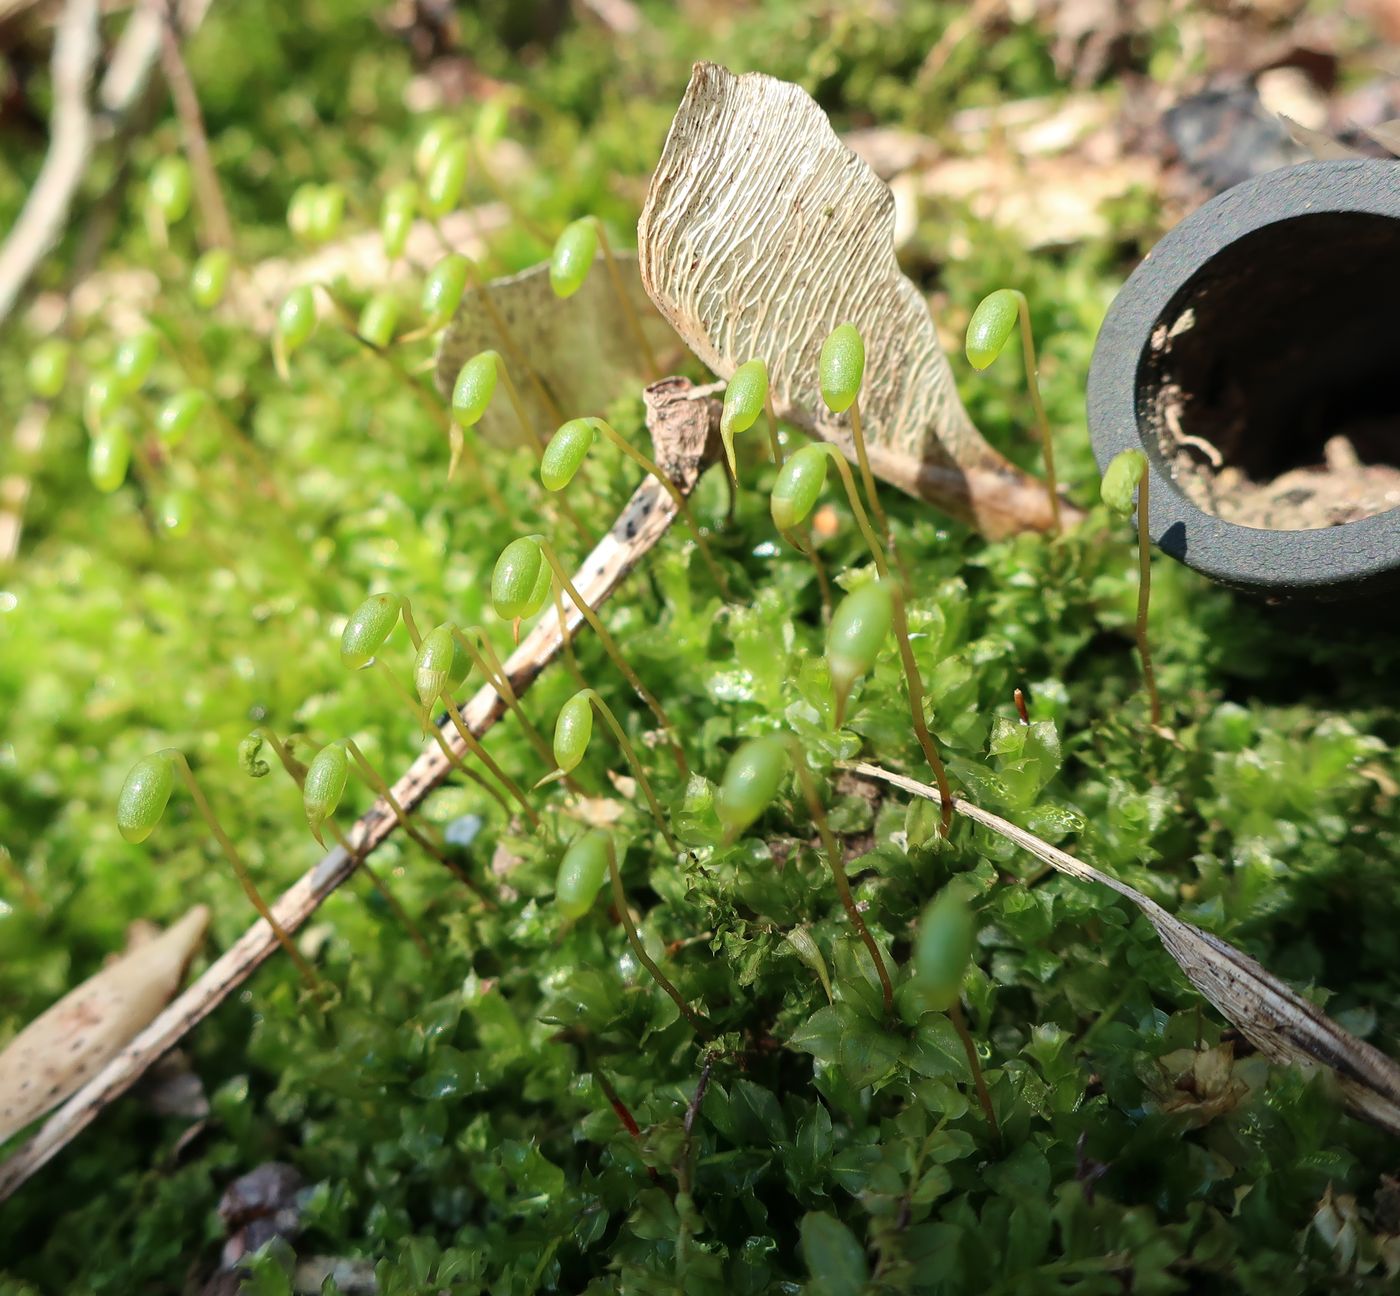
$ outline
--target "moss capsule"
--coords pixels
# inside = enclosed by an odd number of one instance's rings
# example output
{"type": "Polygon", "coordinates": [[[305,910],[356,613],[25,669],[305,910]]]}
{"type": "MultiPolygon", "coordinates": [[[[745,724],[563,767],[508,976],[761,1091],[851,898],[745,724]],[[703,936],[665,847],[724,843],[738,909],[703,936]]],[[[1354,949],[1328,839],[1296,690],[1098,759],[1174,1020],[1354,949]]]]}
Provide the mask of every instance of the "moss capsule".
{"type": "Polygon", "coordinates": [[[349,760],[345,744],[337,742],[328,745],[320,751],[307,768],[303,786],[303,805],[309,826],[319,843],[323,824],[334,814],[342,799],[348,778],[349,760]]]}
{"type": "Polygon", "coordinates": [[[415,660],[414,677],[417,695],[425,708],[430,707],[441,697],[452,697],[462,688],[470,673],[472,661],[464,645],[454,633],[454,627],[449,623],[444,623],[429,631],[423,638],[415,660]]]}
{"type": "Polygon", "coordinates": [[[505,620],[520,620],[532,616],[543,607],[551,589],[551,572],[535,537],[522,537],[512,542],[502,551],[492,572],[491,599],[496,615],[505,620]]]}
{"type": "Polygon", "coordinates": [[[114,375],[104,372],[96,375],[89,381],[84,394],[84,422],[90,434],[95,436],[109,419],[122,409],[126,393],[122,385],[114,375]]]}
{"type": "Polygon", "coordinates": [[[364,339],[381,350],[387,348],[393,339],[399,313],[398,299],[387,293],[378,293],[369,298],[362,309],[357,325],[357,330],[364,339]]]}
{"type": "Polygon", "coordinates": [[[456,122],[448,118],[440,117],[429,123],[420,136],[414,150],[414,168],[418,175],[425,176],[431,172],[447,146],[461,137],[461,129],[456,122]]]}
{"type": "Polygon", "coordinates": [[[295,288],[287,295],[278,311],[277,330],[285,354],[289,356],[307,342],[315,331],[317,323],[317,312],[312,289],[305,284],[295,288]]]}
{"type": "Polygon", "coordinates": [[[346,191],[338,184],[327,184],[318,187],[309,206],[309,233],[313,241],[326,242],[336,237],[340,231],[343,220],[346,203],[346,191]]]}
{"type": "Polygon", "coordinates": [[[842,413],[849,409],[857,398],[862,383],[865,360],[864,344],[860,333],[851,323],[844,323],[832,331],[824,341],[819,360],[819,384],[824,401],[833,412],[842,413]]]}
{"type": "Polygon", "coordinates": [[[172,538],[179,538],[188,534],[191,528],[193,519],[193,498],[189,492],[178,488],[164,493],[157,502],[155,509],[155,520],[163,534],[172,538]]]}
{"type": "Polygon", "coordinates": [[[463,428],[474,426],[483,416],[494,397],[500,370],[500,355],[494,350],[486,350],[470,358],[462,367],[453,388],[452,403],[453,418],[463,428]]]}
{"type": "Polygon", "coordinates": [[[404,254],[418,208],[419,198],[417,186],[410,180],[392,186],[386,193],[381,205],[379,226],[386,256],[391,260],[396,260],[404,254]]]}
{"type": "Polygon", "coordinates": [[[118,347],[113,358],[111,372],[127,393],[139,390],[147,380],[159,354],[160,345],[158,336],[152,330],[144,330],[131,337],[124,339],[118,347]]]}
{"type": "Polygon", "coordinates": [[[468,171],[469,149],[465,141],[455,140],[444,145],[425,179],[423,197],[425,211],[430,217],[439,218],[456,209],[464,188],[468,171]]]}
{"type": "Polygon", "coordinates": [[[378,593],[364,600],[349,618],[342,633],[340,651],[342,663],[350,669],[359,669],[369,664],[392,632],[399,618],[401,604],[399,598],[389,593],[378,593]]]}
{"type": "Polygon", "coordinates": [[[827,453],[819,446],[809,444],[801,448],[788,457],[777,475],[770,498],[770,511],[775,526],[784,533],[801,524],[812,511],[825,486],[828,461],[827,453]]]}
{"type": "Polygon", "coordinates": [[[752,359],[739,367],[730,379],[725,392],[720,427],[722,441],[732,476],[737,476],[733,444],[734,436],[749,429],[763,412],[768,397],[769,381],[767,367],[761,359],[752,359]]]}
{"type": "Polygon", "coordinates": [[[431,329],[441,328],[449,322],[460,303],[466,286],[471,263],[465,255],[453,253],[442,258],[429,273],[424,283],[421,304],[427,326],[431,329]]]}
{"type": "Polygon", "coordinates": [[[190,168],[182,157],[163,158],[153,169],[148,182],[149,201],[168,226],[179,221],[187,214],[191,203],[192,185],[190,168]]]}
{"type": "Polygon", "coordinates": [[[566,851],[561,861],[556,879],[555,904],[568,919],[580,918],[589,911],[608,876],[611,842],[606,833],[599,830],[591,830],[573,842],[566,851]]]}
{"type": "Polygon", "coordinates": [[[1147,458],[1141,450],[1130,449],[1121,452],[1112,459],[1104,472],[1101,483],[1101,497],[1105,505],[1120,516],[1127,517],[1132,513],[1134,505],[1134,493],[1142,482],[1147,469],[1147,458]]]}
{"type": "Polygon", "coordinates": [[[25,371],[30,392],[39,399],[52,401],[60,395],[65,384],[71,350],[67,342],[58,338],[50,338],[38,344],[30,354],[25,371]]]}
{"type": "Polygon", "coordinates": [[[189,388],[171,395],[161,406],[156,414],[156,427],[157,435],[162,444],[168,447],[175,447],[184,441],[196,421],[208,406],[208,398],[202,390],[189,388]]]}
{"type": "Polygon", "coordinates": [[[593,708],[589,693],[585,690],[574,695],[561,708],[557,718],[553,739],[553,755],[558,769],[566,773],[573,771],[583,759],[591,740],[593,728],[593,708]]]}
{"type": "Polygon", "coordinates": [[[985,297],[976,308],[969,322],[965,342],[965,354],[972,367],[979,371],[985,370],[998,358],[1016,327],[1020,309],[1021,294],[1011,289],[999,289],[985,297]]]}
{"type": "Polygon", "coordinates": [[[224,248],[214,248],[205,253],[197,260],[191,273],[190,286],[191,296],[197,308],[210,311],[224,299],[231,274],[233,263],[231,254],[224,248]]]}
{"type": "Polygon", "coordinates": [[[286,217],[288,228],[297,241],[308,242],[314,239],[315,211],[319,198],[320,186],[308,182],[300,185],[294,190],[288,205],[286,217]]]}
{"type": "Polygon", "coordinates": [[[579,290],[587,277],[597,254],[599,235],[594,217],[585,217],[573,222],[565,228],[554,245],[549,265],[549,278],[554,293],[561,298],[571,297],[579,290]]]}
{"type": "Polygon", "coordinates": [[[926,1010],[947,1011],[958,998],[973,954],[976,929],[975,917],[961,886],[949,885],[924,910],[913,951],[914,977],[922,992],[921,1001],[926,1010]]]}
{"type": "Polygon", "coordinates": [[[783,742],[774,736],[747,741],[733,755],[727,765],[716,796],[715,809],[728,841],[733,841],[758,819],[775,796],[787,772],[788,758],[783,742]]]}
{"type": "Polygon", "coordinates": [[[128,417],[113,418],[107,422],[90,441],[87,465],[90,480],[100,492],[109,494],[117,490],[125,481],[130,461],[132,442],[132,420],[128,417]]]}
{"type": "Polygon", "coordinates": [[[116,815],[119,831],[125,840],[132,843],[139,843],[148,837],[162,818],[174,787],[175,771],[171,757],[166,750],[148,756],[137,762],[128,773],[118,798],[116,815]]]}
{"type": "Polygon", "coordinates": [[[891,631],[893,616],[893,603],[888,586],[882,581],[870,581],[847,595],[834,610],[828,630],[826,656],[837,701],[837,725],[841,724],[846,700],[853,684],[873,667],[891,631]]]}
{"type": "Polygon", "coordinates": [[[541,458],[540,479],[545,488],[551,491],[561,491],[571,482],[592,447],[596,435],[595,420],[578,417],[560,426],[551,438],[541,458]]]}

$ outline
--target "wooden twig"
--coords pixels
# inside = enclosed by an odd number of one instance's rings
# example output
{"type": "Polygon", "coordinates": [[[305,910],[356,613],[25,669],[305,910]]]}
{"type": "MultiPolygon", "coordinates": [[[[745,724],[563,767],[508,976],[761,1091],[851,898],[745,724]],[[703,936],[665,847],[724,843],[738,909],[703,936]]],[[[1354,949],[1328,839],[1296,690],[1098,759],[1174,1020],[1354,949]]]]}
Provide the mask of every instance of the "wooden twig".
{"type": "Polygon", "coordinates": [[[174,0],[154,0],[161,5],[161,62],[181,130],[208,245],[226,248],[233,248],[233,229],[211,154],[199,101],[182,52],[174,0]]]}
{"type": "Polygon", "coordinates": [[[50,147],[39,175],[10,234],[0,250],[0,323],[8,316],[36,267],[62,234],[67,223],[73,199],[87,165],[94,134],[88,92],[100,48],[97,0],[67,0],[56,36],[52,59],[53,107],[50,120],[50,147]]]}
{"type": "MultiPolygon", "coordinates": [[[[160,1058],[242,984],[278,947],[270,927],[260,919],[137,1037],[61,1107],[0,1168],[0,1202],[6,1199],[134,1084],[160,1058]]],[[[635,491],[610,530],[578,568],[573,583],[594,609],[609,597],[640,560],[661,538],[678,515],[674,501],[654,478],[647,477],[635,491]]],[[[673,377],[653,385],[647,392],[648,420],[658,459],[686,495],[693,490],[703,468],[718,456],[718,402],[687,399],[690,383],[673,377]]],[[[333,849],[270,906],[285,930],[294,933],[353,872],[357,860],[369,855],[394,831],[397,821],[382,798],[347,833],[351,850],[333,849]]],[[[561,650],[563,640],[558,616],[545,615],[504,665],[514,693],[522,695],[561,650]]],[[[435,743],[419,756],[391,789],[396,799],[410,812],[444,781],[453,766],[435,743]]],[[[467,728],[480,739],[506,712],[506,702],[488,685],[479,690],[462,709],[467,728]]],[[[448,745],[460,754],[465,744],[449,724],[441,730],[448,745]]],[[[571,637],[584,622],[576,608],[566,607],[567,630],[571,637]]]]}

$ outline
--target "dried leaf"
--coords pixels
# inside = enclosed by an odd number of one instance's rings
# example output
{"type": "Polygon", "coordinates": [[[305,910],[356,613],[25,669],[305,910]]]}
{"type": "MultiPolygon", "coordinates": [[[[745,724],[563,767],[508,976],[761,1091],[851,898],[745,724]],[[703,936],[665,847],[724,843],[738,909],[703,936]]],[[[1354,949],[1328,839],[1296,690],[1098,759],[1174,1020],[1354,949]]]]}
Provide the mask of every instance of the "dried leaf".
{"type": "MultiPolygon", "coordinates": [[[[491,299],[510,332],[510,339],[503,338],[475,293],[468,291],[439,348],[435,369],[439,389],[448,397],[465,360],[485,349],[496,349],[505,357],[528,417],[546,440],[559,422],[521,368],[527,361],[563,418],[600,414],[628,388],[641,385],[644,365],[618,298],[601,258],[576,294],[564,300],[554,296],[545,264],[487,284],[491,299]]],[[[681,352],[675,335],[651,305],[636,273],[636,255],[619,251],[617,260],[629,299],[660,359],[681,352]]],[[[489,440],[499,444],[517,444],[523,436],[510,404],[501,391],[476,429],[489,440]]]]}
{"type": "Polygon", "coordinates": [[[1363,158],[1365,154],[1337,140],[1325,132],[1308,128],[1286,115],[1278,114],[1295,143],[1306,149],[1318,160],[1341,160],[1363,158]]]}
{"type": "Polygon", "coordinates": [[[981,437],[961,404],[925,302],[899,268],[893,248],[893,198],[888,187],[837,137],[819,106],[799,87],[759,73],[737,76],[714,64],[696,64],[649,189],[638,230],[642,279],[654,302],[695,354],[724,379],[749,358],[763,358],[769,368],[772,402],[779,415],[851,453],[848,417],[832,415],[819,397],[817,362],[823,340],[833,327],[848,320],[862,330],[867,358],[861,408],[873,469],[883,480],[976,525],[990,536],[1050,526],[1045,487],[1003,459],[981,437]]]}
{"type": "Polygon", "coordinates": [[[1393,155],[1400,157],[1400,119],[1383,122],[1374,126],[1361,128],[1370,138],[1393,155]]]}
{"type": "MultiPolygon", "coordinates": [[[[959,799],[953,804],[956,811],[1018,845],[1062,873],[1108,887],[1135,904],[1153,926],[1166,949],[1199,992],[1272,1061],[1310,1068],[1320,1066],[1332,1071],[1347,1107],[1356,1115],[1400,1136],[1400,1064],[1345,1030],[1256,961],[1222,940],[1177,918],[1138,891],[1045,842],[1008,821],[959,799]]],[[[937,789],[870,764],[856,762],[850,766],[856,773],[880,779],[911,793],[939,802],[937,789]]]]}
{"type": "Polygon", "coordinates": [[[193,908],[159,937],[143,943],[89,978],[16,1035],[0,1056],[0,1143],[68,1097],[155,1018],[178,988],[189,961],[202,941],[210,914],[202,905],[193,908]]]}

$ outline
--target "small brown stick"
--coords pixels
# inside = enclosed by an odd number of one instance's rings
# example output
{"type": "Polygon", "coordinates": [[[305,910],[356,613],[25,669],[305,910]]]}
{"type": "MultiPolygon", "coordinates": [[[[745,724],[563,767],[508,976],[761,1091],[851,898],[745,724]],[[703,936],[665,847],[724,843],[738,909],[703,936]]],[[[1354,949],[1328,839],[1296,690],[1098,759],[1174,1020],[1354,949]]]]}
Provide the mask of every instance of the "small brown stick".
{"type": "Polygon", "coordinates": [[[166,0],[162,17],[161,61],[164,73],[181,127],[185,148],[191,167],[197,199],[209,244],[230,249],[234,246],[233,228],[210,151],[204,121],[196,92],[181,50],[173,5],[166,0]]]}
{"type": "MultiPolygon", "coordinates": [[[[6,1199],[88,1127],[104,1109],[130,1089],[150,1067],[241,986],[279,948],[269,926],[260,919],[95,1076],[59,1109],[0,1168],[0,1202],[6,1199]]],[[[647,477],[635,491],[615,523],[579,567],[574,584],[594,608],[604,602],[665,534],[677,516],[673,501],[656,480],[647,477]]],[[[670,377],[647,390],[648,419],[660,458],[685,492],[693,489],[703,467],[718,457],[718,401],[688,401],[689,381],[670,377]]],[[[355,866],[393,834],[397,822],[381,798],[347,832],[354,851],[334,848],[270,906],[281,927],[296,932],[328,897],[354,873],[355,866]]],[[[505,664],[505,673],[516,695],[523,694],[561,651],[561,627],[549,617],[541,619],[505,664]]],[[[391,789],[396,800],[407,812],[417,808],[448,776],[452,767],[440,751],[431,748],[420,755],[391,789]]],[[[507,713],[506,702],[494,688],[485,685],[462,708],[466,723],[479,739],[507,713]]],[[[564,631],[571,634],[583,621],[582,613],[572,607],[564,631]]],[[[453,745],[461,742],[452,730],[445,735],[453,745]]]]}

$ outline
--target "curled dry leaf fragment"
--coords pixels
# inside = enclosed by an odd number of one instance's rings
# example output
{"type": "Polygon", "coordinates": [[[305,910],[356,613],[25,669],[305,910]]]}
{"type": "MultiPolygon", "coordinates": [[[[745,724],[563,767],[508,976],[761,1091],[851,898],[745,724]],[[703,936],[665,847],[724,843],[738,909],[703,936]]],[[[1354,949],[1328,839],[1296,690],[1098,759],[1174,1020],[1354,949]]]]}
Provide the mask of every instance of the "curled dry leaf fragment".
{"type": "MultiPolygon", "coordinates": [[[[561,299],[551,289],[548,263],[487,283],[492,302],[513,336],[504,340],[474,291],[468,291],[442,339],[436,359],[436,384],[449,400],[461,368],[470,358],[487,349],[498,350],[511,370],[527,417],[547,442],[556,425],[512,353],[512,339],[560,410],[573,414],[602,414],[623,392],[640,384],[642,377],[637,349],[602,257],[574,295],[561,299]]],[[[683,353],[671,329],[656,313],[637,278],[635,255],[615,252],[623,283],[649,342],[663,360],[683,353]]],[[[498,398],[484,413],[477,427],[486,440],[501,444],[519,441],[522,435],[510,403],[498,398]]]]}
{"type": "Polygon", "coordinates": [[[0,1143],[72,1094],[157,1016],[178,988],[191,958],[201,943],[209,921],[209,909],[197,905],[159,936],[144,942],[85,981],[16,1035],[0,1056],[0,1143]]]}
{"type": "Polygon", "coordinates": [[[1052,525],[1044,488],[987,445],[963,408],[924,299],[898,267],[893,246],[893,199],[889,188],[837,137],[821,109],[800,87],[762,74],[734,75],[719,65],[696,64],[649,189],[638,230],[642,280],[656,305],[698,357],[723,378],[754,357],[767,363],[777,414],[851,453],[850,420],[827,409],[819,394],[817,362],[824,338],[847,321],[861,330],[867,354],[861,409],[872,469],[879,478],[996,536],[1052,525]]]}
{"type": "MultiPolygon", "coordinates": [[[[956,812],[995,832],[1064,874],[1108,887],[1136,905],[1152,925],[1165,948],[1195,988],[1272,1061],[1309,1068],[1324,1067],[1330,1071],[1350,1112],[1396,1135],[1400,1135],[1400,1063],[1351,1034],[1256,961],[1223,940],[1172,915],[1147,896],[996,815],[960,799],[953,802],[956,812]]],[[[939,802],[937,789],[874,765],[858,762],[849,766],[857,774],[879,779],[918,796],[939,802]]]]}

